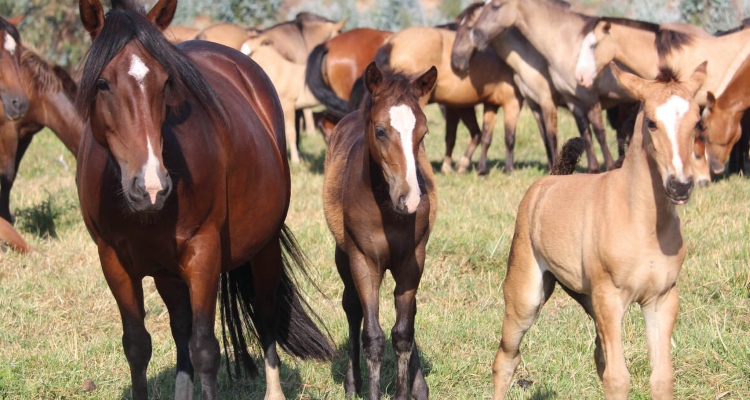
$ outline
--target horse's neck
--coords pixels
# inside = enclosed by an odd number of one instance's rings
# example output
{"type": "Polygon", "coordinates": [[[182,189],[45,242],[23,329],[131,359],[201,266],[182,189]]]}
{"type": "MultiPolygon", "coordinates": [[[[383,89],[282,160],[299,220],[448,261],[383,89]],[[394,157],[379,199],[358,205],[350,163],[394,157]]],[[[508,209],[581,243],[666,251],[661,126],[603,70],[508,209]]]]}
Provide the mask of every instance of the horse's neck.
{"type": "MultiPolygon", "coordinates": [[[[747,56],[750,55],[750,41],[749,39],[727,67],[718,86],[715,90],[714,95],[717,97],[721,96],[725,91],[742,92],[746,92],[746,85],[741,88],[737,86],[738,82],[736,82],[739,78],[746,77],[750,78],[750,58],[747,56]]],[[[749,80],[745,78],[744,80],[749,80]]]]}
{"type": "Polygon", "coordinates": [[[614,56],[616,61],[621,63],[631,70],[637,75],[646,79],[655,79],[659,72],[659,58],[655,43],[656,37],[656,33],[646,30],[614,23],[611,26],[609,34],[611,39],[615,41],[617,45],[617,49],[614,56]]]}
{"type": "Polygon", "coordinates": [[[542,0],[524,0],[518,2],[518,15],[515,25],[527,39],[547,60],[549,64],[556,72],[575,82],[574,76],[576,60],[581,44],[581,34],[585,22],[581,16],[542,0]]]}
{"type": "Polygon", "coordinates": [[[669,225],[677,216],[675,206],[666,195],[661,178],[654,161],[650,160],[644,144],[644,139],[642,131],[642,125],[637,124],[621,168],[619,172],[627,181],[626,195],[629,215],[634,216],[648,224],[657,227],[669,225]]]}
{"type": "Polygon", "coordinates": [[[750,85],[750,57],[744,63],[741,68],[737,70],[733,78],[729,83],[724,92],[719,95],[716,100],[717,106],[725,110],[735,112],[741,112],[750,108],[750,96],[747,89],[750,85]]]}
{"type": "Polygon", "coordinates": [[[47,91],[37,98],[38,106],[34,107],[34,111],[32,115],[35,123],[46,126],[55,133],[73,155],[77,156],[81,135],[83,128],[83,123],[69,97],[62,91],[54,92],[47,91]]]}

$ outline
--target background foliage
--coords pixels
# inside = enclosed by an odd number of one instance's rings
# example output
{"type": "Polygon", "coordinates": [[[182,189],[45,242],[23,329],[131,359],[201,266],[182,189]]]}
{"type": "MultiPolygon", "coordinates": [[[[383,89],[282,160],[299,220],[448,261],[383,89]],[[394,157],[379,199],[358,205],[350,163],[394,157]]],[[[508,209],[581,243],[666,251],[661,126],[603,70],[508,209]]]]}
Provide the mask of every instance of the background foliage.
{"type": "MultiPolygon", "coordinates": [[[[180,0],[174,24],[192,25],[194,16],[205,15],[216,21],[230,22],[249,27],[266,27],[292,18],[300,11],[311,11],[333,20],[347,19],[346,28],[369,27],[395,31],[411,25],[435,25],[451,21],[472,0],[438,0],[435,7],[427,7],[424,0],[200,0],[180,0]]],[[[19,28],[24,43],[37,49],[49,60],[64,66],[75,73],[91,42],[80,24],[77,0],[0,0],[0,16],[9,17],[29,13],[19,28]]],[[[729,28],[739,25],[743,17],[750,16],[750,0],[583,0],[577,0],[575,4],[585,8],[588,12],[604,15],[620,16],[657,22],[686,21],[703,27],[710,32],[729,28]]],[[[148,6],[156,0],[139,0],[148,6]]]]}

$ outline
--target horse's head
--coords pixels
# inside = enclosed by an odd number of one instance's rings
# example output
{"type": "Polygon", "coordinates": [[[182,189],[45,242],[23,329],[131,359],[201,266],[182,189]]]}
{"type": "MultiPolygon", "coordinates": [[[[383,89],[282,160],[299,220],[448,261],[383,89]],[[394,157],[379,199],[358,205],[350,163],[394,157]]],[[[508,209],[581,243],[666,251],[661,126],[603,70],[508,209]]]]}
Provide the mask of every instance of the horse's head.
{"type": "Polygon", "coordinates": [[[365,70],[365,85],[370,95],[363,107],[365,119],[365,138],[372,160],[381,167],[385,179],[388,184],[392,206],[398,213],[411,214],[417,210],[422,193],[418,182],[417,165],[418,154],[422,146],[422,141],[428,130],[426,118],[420,106],[420,99],[430,93],[437,78],[437,70],[434,66],[424,74],[413,80],[405,75],[379,70],[374,61],[365,70]]]}
{"type": "Polygon", "coordinates": [[[159,0],[146,16],[133,0],[113,1],[113,8],[105,18],[100,0],[80,0],[81,21],[93,40],[83,72],[76,101],[81,116],[88,121],[92,135],[97,142],[108,149],[119,168],[123,196],[131,212],[147,213],[161,210],[172,189],[172,182],[163,162],[163,148],[162,127],[167,115],[167,104],[182,102],[188,89],[198,99],[202,95],[214,100],[213,93],[194,65],[167,40],[160,31],[169,26],[175,11],[177,0],[159,0]]]}
{"type": "Polygon", "coordinates": [[[601,71],[615,56],[615,47],[609,44],[614,41],[610,40],[609,32],[611,28],[611,22],[599,20],[595,23],[588,23],[584,32],[584,36],[580,48],[575,71],[575,77],[578,84],[584,87],[591,87],[601,71]]]}
{"type": "Polygon", "coordinates": [[[458,27],[451,55],[451,65],[454,70],[461,72],[466,72],[469,67],[469,62],[476,49],[471,33],[475,23],[481,12],[483,7],[483,3],[474,3],[469,6],[456,17],[456,21],[458,27]]]}
{"type": "Polygon", "coordinates": [[[683,82],[678,81],[673,71],[663,68],[656,80],[650,81],[622,71],[612,63],[612,68],[614,75],[623,87],[641,101],[641,105],[635,127],[636,134],[640,133],[643,138],[643,145],[649,158],[649,165],[653,166],[659,174],[667,196],[674,203],[683,204],[688,200],[694,186],[694,146],[696,127],[700,121],[699,105],[694,101],[694,96],[705,80],[707,61],[698,66],[689,79],[683,82]]]}
{"type": "Polygon", "coordinates": [[[707,92],[707,105],[703,111],[702,127],[704,131],[706,140],[706,151],[711,169],[714,173],[721,174],[724,170],[724,165],[728,158],[734,145],[740,140],[742,132],[741,129],[741,121],[744,111],[731,106],[732,99],[726,99],[725,96],[721,96],[717,99],[712,92],[707,92]]]}
{"type": "MultiPolygon", "coordinates": [[[[3,105],[5,117],[9,120],[16,120],[24,116],[28,108],[29,102],[23,80],[20,65],[21,43],[18,31],[12,23],[0,17],[0,99],[3,105]]],[[[20,23],[20,18],[10,20],[15,23],[20,23]]]]}
{"type": "Polygon", "coordinates": [[[470,32],[473,44],[480,50],[486,48],[490,40],[504,31],[514,26],[518,16],[518,2],[523,0],[486,0],[481,12],[477,18],[470,32]]]}

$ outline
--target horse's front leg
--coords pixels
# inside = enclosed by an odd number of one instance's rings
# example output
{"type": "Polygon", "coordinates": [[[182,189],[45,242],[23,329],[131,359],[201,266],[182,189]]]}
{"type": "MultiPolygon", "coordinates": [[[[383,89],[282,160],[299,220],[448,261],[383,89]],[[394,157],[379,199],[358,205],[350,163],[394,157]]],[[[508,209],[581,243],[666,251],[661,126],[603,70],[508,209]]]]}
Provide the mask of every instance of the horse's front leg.
{"type": "Polygon", "coordinates": [[[362,307],[353,278],[348,255],[338,246],[336,246],[335,253],[335,261],[338,272],[344,284],[344,289],[342,297],[342,306],[345,312],[349,328],[348,351],[348,362],[346,375],[344,381],[345,395],[349,398],[353,398],[357,395],[362,396],[362,380],[360,364],[360,338],[363,315],[362,307]]]}
{"type": "Polygon", "coordinates": [[[417,308],[416,303],[416,294],[423,270],[424,260],[424,254],[422,250],[421,257],[417,255],[392,271],[396,286],[394,292],[394,296],[396,311],[396,321],[391,331],[392,344],[397,361],[396,399],[406,399],[410,397],[409,375],[410,359],[414,364],[415,374],[413,396],[419,400],[428,398],[428,388],[423,376],[417,355],[412,353],[416,348],[414,337],[415,333],[414,325],[417,308]]]}
{"type": "Polygon", "coordinates": [[[603,384],[605,398],[609,400],[620,399],[627,399],[630,386],[630,376],[626,365],[622,343],[622,320],[627,307],[619,295],[619,291],[610,284],[606,283],[599,283],[599,287],[594,287],[591,299],[598,341],[595,353],[598,371],[603,384]]]}
{"type": "Polygon", "coordinates": [[[145,327],[144,321],[145,313],[143,301],[143,291],[140,277],[136,280],[128,274],[112,247],[99,243],[99,255],[104,275],[108,285],[117,303],[121,316],[123,328],[122,342],[126,358],[129,364],[131,375],[131,396],[135,400],[148,398],[147,387],[147,368],[152,352],[151,338],[145,327]]]}
{"type": "Polygon", "coordinates": [[[213,231],[204,228],[197,233],[181,257],[181,267],[184,271],[189,290],[192,313],[192,330],[189,345],[189,352],[193,367],[200,377],[202,390],[202,399],[207,400],[218,399],[217,386],[217,376],[220,365],[220,347],[214,333],[214,326],[218,286],[221,269],[221,251],[218,230],[213,231]]]}
{"type": "Polygon", "coordinates": [[[652,370],[650,381],[652,399],[672,399],[674,390],[674,374],[671,362],[670,351],[671,338],[677,315],[679,301],[677,289],[675,285],[664,297],[657,299],[650,303],[642,306],[642,311],[645,321],[647,340],[652,370]]]}
{"type": "Polygon", "coordinates": [[[192,313],[188,287],[180,278],[158,277],[154,279],[156,287],[169,312],[171,332],[175,342],[177,353],[175,388],[175,399],[193,399],[193,378],[194,372],[189,353],[189,343],[192,327],[192,313]]]}

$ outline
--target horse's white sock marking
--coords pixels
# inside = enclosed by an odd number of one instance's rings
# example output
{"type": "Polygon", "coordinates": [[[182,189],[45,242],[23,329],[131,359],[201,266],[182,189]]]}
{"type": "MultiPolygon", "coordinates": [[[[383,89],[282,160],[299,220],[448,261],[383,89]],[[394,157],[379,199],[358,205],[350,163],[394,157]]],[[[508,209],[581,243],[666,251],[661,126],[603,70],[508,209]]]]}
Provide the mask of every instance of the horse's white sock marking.
{"type": "Polygon", "coordinates": [[[399,132],[406,162],[406,179],[410,189],[405,202],[409,213],[413,213],[416,209],[419,203],[421,195],[417,180],[416,167],[414,155],[413,140],[413,133],[416,123],[416,118],[411,108],[406,105],[403,104],[392,107],[389,111],[391,126],[399,132]]]}
{"type": "Polygon", "coordinates": [[[656,118],[664,124],[666,132],[672,145],[672,164],[675,169],[675,174],[680,178],[684,178],[683,163],[679,156],[679,145],[677,141],[677,129],[681,120],[689,109],[689,105],[688,101],[676,95],[674,95],[667,100],[669,101],[656,108],[656,118]]]}
{"type": "Polygon", "coordinates": [[[147,137],[147,143],[149,155],[146,163],[143,168],[144,183],[147,191],[150,197],[151,204],[155,204],[157,193],[163,189],[163,187],[158,175],[158,170],[161,164],[155,154],[149,139],[147,137]]]}
{"type": "Polygon", "coordinates": [[[13,37],[8,33],[6,32],[5,36],[4,45],[5,50],[6,50],[12,55],[13,55],[16,49],[17,44],[13,37]]]}
{"type": "Polygon", "coordinates": [[[265,398],[268,399],[283,399],[284,397],[280,381],[279,369],[270,365],[267,359],[265,361],[265,366],[266,380],[267,388],[265,398]]]}
{"type": "Polygon", "coordinates": [[[132,54],[131,60],[131,64],[128,72],[138,83],[142,90],[144,89],[144,81],[145,77],[149,71],[149,69],[141,59],[136,54],[132,54]]]}
{"type": "Polygon", "coordinates": [[[593,32],[589,32],[584,38],[581,45],[575,71],[575,75],[576,79],[582,86],[587,87],[591,86],[597,74],[596,62],[595,61],[594,47],[596,43],[596,38],[593,32]]]}
{"type": "Polygon", "coordinates": [[[187,372],[181,371],[177,374],[175,388],[175,399],[182,399],[193,400],[193,382],[190,376],[187,372]]]}

